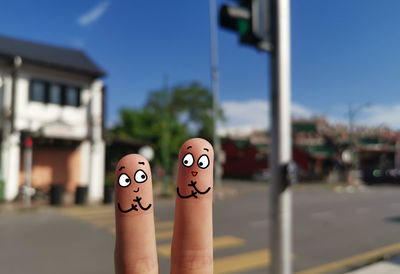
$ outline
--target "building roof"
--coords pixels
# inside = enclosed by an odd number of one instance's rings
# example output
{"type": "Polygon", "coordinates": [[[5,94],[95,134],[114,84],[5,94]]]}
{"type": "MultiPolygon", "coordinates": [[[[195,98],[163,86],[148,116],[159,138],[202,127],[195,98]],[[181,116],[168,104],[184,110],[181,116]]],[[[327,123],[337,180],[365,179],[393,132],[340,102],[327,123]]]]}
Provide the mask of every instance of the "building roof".
{"type": "Polygon", "coordinates": [[[86,54],[86,53],[80,50],[61,47],[28,41],[2,36],[0,34],[0,57],[12,60],[16,56],[21,56],[23,63],[31,63],[43,66],[85,74],[94,77],[100,77],[105,75],[105,72],[90,59],[86,54]]]}

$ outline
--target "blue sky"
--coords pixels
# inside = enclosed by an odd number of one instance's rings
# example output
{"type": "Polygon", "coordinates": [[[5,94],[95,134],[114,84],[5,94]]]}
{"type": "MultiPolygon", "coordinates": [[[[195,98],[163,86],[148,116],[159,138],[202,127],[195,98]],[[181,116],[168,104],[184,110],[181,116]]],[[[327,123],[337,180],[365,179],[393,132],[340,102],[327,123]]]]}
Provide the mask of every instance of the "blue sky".
{"type": "MultiPolygon", "coordinates": [[[[118,115],[118,109],[122,107],[142,107],[149,91],[162,87],[164,75],[168,75],[170,86],[197,80],[210,87],[210,58],[208,1],[189,1],[185,0],[167,1],[97,1],[12,0],[2,2],[0,21],[0,34],[52,44],[83,49],[109,74],[104,80],[108,87],[108,123],[116,122],[118,115]]],[[[360,104],[371,102],[372,106],[358,113],[356,120],[359,124],[378,125],[384,124],[400,129],[400,79],[399,75],[400,61],[400,15],[400,0],[375,1],[369,0],[294,0],[292,4],[292,88],[293,114],[299,117],[309,117],[315,114],[325,115],[333,121],[346,122],[346,112],[349,103],[360,104]]],[[[229,120],[223,127],[266,127],[268,123],[268,54],[239,44],[237,35],[219,28],[220,99],[229,120]]],[[[217,5],[232,2],[218,0],[217,5]]]]}

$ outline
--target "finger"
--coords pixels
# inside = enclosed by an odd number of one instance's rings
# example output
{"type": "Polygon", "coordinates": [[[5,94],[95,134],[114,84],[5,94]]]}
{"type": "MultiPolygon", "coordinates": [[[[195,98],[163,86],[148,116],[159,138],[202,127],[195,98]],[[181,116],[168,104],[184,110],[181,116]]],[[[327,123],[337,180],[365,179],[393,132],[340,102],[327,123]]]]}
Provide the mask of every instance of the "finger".
{"type": "Polygon", "coordinates": [[[156,247],[153,205],[153,199],[151,170],[148,161],[140,155],[136,154],[129,154],[122,158],[117,165],[115,176],[115,207],[116,229],[115,262],[115,271],[117,274],[130,273],[128,274],[158,273],[158,264],[156,247]]]}
{"type": "Polygon", "coordinates": [[[213,166],[214,154],[212,146],[205,139],[195,138],[185,142],[180,149],[175,210],[174,230],[171,253],[171,273],[198,273],[205,274],[213,272],[212,223],[212,202],[213,180],[213,166]]]}

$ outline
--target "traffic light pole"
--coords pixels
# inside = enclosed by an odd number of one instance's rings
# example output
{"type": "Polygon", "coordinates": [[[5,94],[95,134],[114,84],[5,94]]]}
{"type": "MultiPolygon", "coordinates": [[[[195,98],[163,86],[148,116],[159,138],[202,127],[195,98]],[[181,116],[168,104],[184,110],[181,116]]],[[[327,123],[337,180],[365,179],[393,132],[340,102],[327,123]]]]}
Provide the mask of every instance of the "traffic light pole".
{"type": "Polygon", "coordinates": [[[270,155],[270,166],[272,182],[271,184],[270,215],[271,224],[270,231],[271,263],[270,274],[288,274],[292,273],[292,264],[291,260],[292,248],[292,197],[289,180],[288,181],[287,170],[288,165],[291,160],[291,139],[290,94],[290,0],[271,0],[271,8],[269,16],[271,16],[271,36],[272,48],[270,56],[271,82],[271,137],[272,141],[270,155]]]}
{"type": "Polygon", "coordinates": [[[217,130],[218,128],[218,121],[219,81],[218,58],[218,42],[217,38],[216,5],[216,0],[209,0],[210,26],[210,31],[211,71],[211,75],[213,102],[213,145],[215,154],[214,155],[214,184],[218,186],[222,186],[222,162],[221,156],[222,150],[217,130]]]}

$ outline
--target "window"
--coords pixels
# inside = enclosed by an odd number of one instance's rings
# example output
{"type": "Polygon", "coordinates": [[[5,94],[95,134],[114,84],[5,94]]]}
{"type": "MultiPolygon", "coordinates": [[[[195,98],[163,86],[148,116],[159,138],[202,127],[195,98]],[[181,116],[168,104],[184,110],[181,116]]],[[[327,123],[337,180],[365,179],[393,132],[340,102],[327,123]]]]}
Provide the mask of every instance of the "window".
{"type": "Polygon", "coordinates": [[[62,89],[61,85],[57,84],[51,84],[49,90],[48,102],[51,103],[58,104],[62,104],[62,89]]]}
{"type": "Polygon", "coordinates": [[[64,85],[59,83],[53,83],[41,80],[34,79],[30,81],[30,86],[29,99],[32,101],[62,105],[74,106],[79,107],[80,105],[80,88],[75,86],[64,85]]]}
{"type": "Polygon", "coordinates": [[[78,88],[74,87],[66,87],[65,92],[65,105],[75,106],[79,106],[80,104],[80,91],[78,88]]]}
{"type": "Polygon", "coordinates": [[[31,80],[30,93],[30,100],[35,101],[41,102],[45,102],[46,100],[46,83],[43,81],[33,80],[32,82],[31,80]]]}

